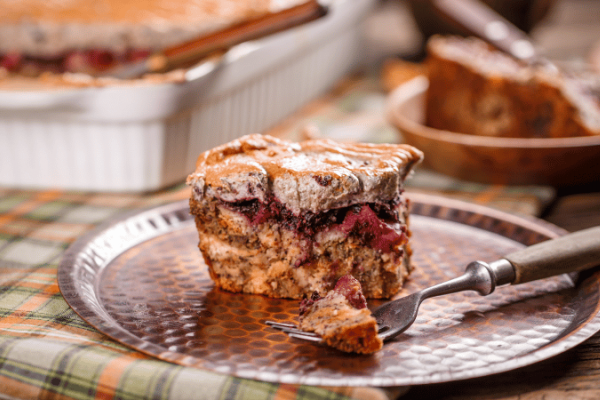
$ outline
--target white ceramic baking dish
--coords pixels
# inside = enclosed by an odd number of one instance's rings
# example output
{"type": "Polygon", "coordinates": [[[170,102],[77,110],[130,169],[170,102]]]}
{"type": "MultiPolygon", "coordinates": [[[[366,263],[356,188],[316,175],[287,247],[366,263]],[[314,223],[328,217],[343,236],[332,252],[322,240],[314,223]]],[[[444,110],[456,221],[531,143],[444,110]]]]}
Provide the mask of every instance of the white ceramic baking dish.
{"type": "Polygon", "coordinates": [[[56,188],[74,190],[139,192],[154,190],[183,180],[194,168],[196,158],[203,151],[248,133],[264,131],[328,88],[361,62],[361,39],[360,24],[375,4],[375,0],[342,0],[333,2],[326,16],[310,23],[257,41],[243,43],[231,49],[219,60],[206,63],[187,72],[185,82],[93,87],[39,91],[0,91],[0,185],[18,188],[56,188]]]}

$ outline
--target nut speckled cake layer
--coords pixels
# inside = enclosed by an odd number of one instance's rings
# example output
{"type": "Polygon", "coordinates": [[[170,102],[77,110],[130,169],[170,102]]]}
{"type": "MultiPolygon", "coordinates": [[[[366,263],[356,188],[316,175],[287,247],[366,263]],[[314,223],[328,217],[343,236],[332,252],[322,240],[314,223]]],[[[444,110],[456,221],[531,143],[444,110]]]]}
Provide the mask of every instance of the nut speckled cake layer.
{"type": "Polygon", "coordinates": [[[187,178],[192,190],[190,205],[199,233],[199,247],[218,287],[237,292],[258,293],[276,297],[298,298],[315,291],[322,293],[332,288],[339,277],[350,273],[359,280],[367,297],[390,297],[398,291],[409,271],[408,222],[408,203],[401,197],[404,179],[423,157],[421,151],[406,145],[341,144],[328,140],[316,140],[292,143],[255,133],[200,154],[196,171],[187,178]]]}

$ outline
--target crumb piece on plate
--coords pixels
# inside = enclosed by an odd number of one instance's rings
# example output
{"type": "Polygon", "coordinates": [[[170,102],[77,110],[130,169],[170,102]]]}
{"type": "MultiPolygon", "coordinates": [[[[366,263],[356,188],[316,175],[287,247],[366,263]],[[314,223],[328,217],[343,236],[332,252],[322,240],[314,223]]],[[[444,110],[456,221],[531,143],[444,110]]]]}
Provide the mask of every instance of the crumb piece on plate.
{"type": "Polygon", "coordinates": [[[329,291],[323,298],[315,292],[310,298],[303,299],[300,305],[299,329],[319,334],[327,345],[345,352],[368,354],[381,349],[383,345],[383,341],[377,334],[378,329],[376,321],[369,310],[359,282],[350,275],[345,275],[338,280],[333,290],[329,291]]]}

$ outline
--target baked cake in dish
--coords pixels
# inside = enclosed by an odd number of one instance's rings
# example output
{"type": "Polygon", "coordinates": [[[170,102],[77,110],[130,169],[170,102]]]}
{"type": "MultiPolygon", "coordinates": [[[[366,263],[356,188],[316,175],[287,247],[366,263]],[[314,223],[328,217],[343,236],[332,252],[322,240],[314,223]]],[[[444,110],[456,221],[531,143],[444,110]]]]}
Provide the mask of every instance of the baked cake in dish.
{"type": "Polygon", "coordinates": [[[57,73],[70,72],[96,73],[123,63],[145,58],[152,52],[221,31],[232,26],[295,6],[308,0],[96,0],[92,2],[57,0],[53,1],[37,0],[0,0],[0,68],[10,72],[34,76],[45,71],[57,73]]]}
{"type": "Polygon", "coordinates": [[[427,62],[429,82],[426,104],[426,124],[433,128],[471,134],[498,137],[543,138],[587,136],[600,134],[600,99],[592,86],[579,76],[562,72],[546,64],[526,65],[474,38],[444,37],[438,36],[430,39],[427,46],[428,55],[427,62]]]}
{"type": "Polygon", "coordinates": [[[199,248],[217,286],[228,291],[261,294],[273,297],[299,299],[314,292],[327,293],[341,276],[351,274],[361,283],[365,296],[372,298],[388,298],[398,292],[410,270],[409,256],[408,203],[402,196],[404,179],[424,156],[419,150],[407,145],[388,144],[340,143],[323,139],[292,143],[265,135],[248,135],[203,153],[198,158],[196,171],[188,177],[187,182],[192,188],[190,206],[199,234],[199,248]]]}
{"type": "Polygon", "coordinates": [[[369,354],[381,349],[384,341],[378,336],[378,329],[377,322],[369,310],[359,282],[352,275],[345,275],[338,280],[334,288],[323,297],[316,292],[309,298],[303,299],[300,305],[299,322],[298,328],[304,331],[317,333],[321,336],[324,343],[342,351],[369,354]]]}

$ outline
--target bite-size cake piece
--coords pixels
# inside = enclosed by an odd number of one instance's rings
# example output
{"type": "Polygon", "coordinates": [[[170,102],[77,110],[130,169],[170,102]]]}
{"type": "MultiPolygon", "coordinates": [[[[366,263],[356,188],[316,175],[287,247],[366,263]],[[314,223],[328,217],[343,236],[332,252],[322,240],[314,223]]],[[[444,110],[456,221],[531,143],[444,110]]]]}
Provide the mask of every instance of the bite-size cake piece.
{"type": "Polygon", "coordinates": [[[196,170],[186,181],[192,188],[190,206],[199,234],[199,246],[216,286],[228,291],[261,294],[273,297],[298,299],[315,292],[324,293],[331,289],[340,277],[349,274],[358,279],[367,298],[389,298],[399,291],[410,269],[409,258],[408,201],[402,197],[404,179],[424,155],[418,150],[408,145],[387,144],[341,143],[323,139],[293,143],[264,135],[253,133],[205,152],[199,156],[196,170]]]}
{"type": "Polygon", "coordinates": [[[323,297],[316,292],[309,298],[304,298],[300,305],[299,329],[319,334],[325,344],[345,352],[352,352],[366,354],[372,353],[382,348],[383,342],[379,336],[377,323],[367,306],[366,300],[362,292],[360,283],[350,275],[345,275],[338,280],[334,288],[323,297]]]}

